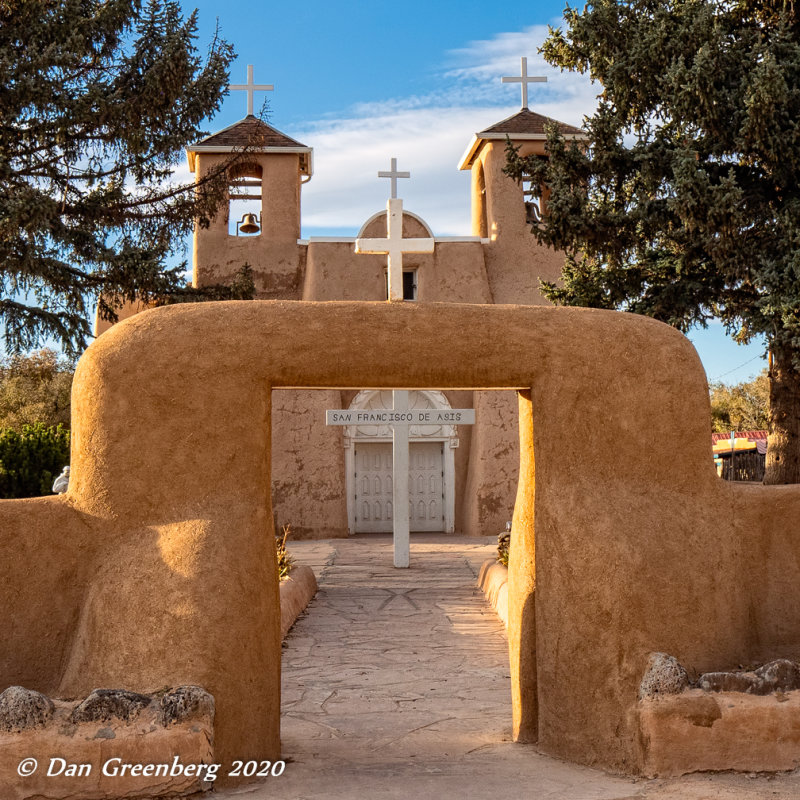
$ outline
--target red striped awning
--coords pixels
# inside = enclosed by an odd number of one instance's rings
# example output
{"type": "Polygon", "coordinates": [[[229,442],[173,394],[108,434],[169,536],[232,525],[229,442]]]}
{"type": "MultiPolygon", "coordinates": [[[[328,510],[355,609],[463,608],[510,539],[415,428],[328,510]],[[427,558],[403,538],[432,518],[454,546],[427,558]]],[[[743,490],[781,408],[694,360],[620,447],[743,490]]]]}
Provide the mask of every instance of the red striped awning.
{"type": "MultiPolygon", "coordinates": [[[[754,431],[735,431],[735,439],[747,439],[752,441],[767,440],[768,431],[764,430],[758,430],[754,431]]],[[[711,434],[712,438],[712,445],[722,440],[730,440],[730,432],[716,432],[711,434]]]]}

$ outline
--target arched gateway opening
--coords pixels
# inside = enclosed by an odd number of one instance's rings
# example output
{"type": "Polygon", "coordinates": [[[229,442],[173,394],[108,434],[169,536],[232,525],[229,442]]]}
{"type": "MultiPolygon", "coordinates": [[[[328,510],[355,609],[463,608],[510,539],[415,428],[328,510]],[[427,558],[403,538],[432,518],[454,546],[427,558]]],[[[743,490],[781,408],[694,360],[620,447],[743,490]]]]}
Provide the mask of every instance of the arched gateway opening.
{"type": "Polygon", "coordinates": [[[632,773],[643,766],[638,720],[639,686],[651,652],[664,652],[700,669],[793,656],[800,641],[800,619],[783,590],[800,582],[795,523],[800,511],[800,488],[721,485],[712,464],[708,433],[709,408],[705,375],[693,346],[678,332],[649,318],[586,309],[416,303],[255,301],[164,307],[125,320],[96,340],[78,363],[73,390],[72,480],[67,495],[0,503],[0,605],[5,615],[0,684],[29,686],[57,697],[82,697],[100,685],[145,692],[158,687],[198,683],[215,697],[214,747],[217,760],[276,759],[280,756],[280,614],[274,544],[269,536],[271,389],[510,389],[520,391],[521,479],[514,513],[509,580],[509,642],[515,736],[564,758],[632,773]],[[666,439],[681,445],[666,459],[652,445],[666,439]]]}

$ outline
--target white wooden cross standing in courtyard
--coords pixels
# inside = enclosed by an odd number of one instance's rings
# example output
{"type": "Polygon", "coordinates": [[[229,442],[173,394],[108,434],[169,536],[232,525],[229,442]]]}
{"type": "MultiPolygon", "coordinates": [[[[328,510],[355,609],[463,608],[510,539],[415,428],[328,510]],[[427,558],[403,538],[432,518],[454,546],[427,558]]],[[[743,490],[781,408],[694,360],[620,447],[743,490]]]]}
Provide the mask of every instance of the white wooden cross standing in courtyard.
{"type": "Polygon", "coordinates": [[[536,82],[547,82],[547,77],[541,77],[529,76],[527,72],[527,57],[521,57],[521,75],[518,77],[501,77],[501,83],[520,83],[522,90],[522,108],[528,109],[528,84],[536,82]]]}
{"type": "Polygon", "coordinates": [[[254,91],[274,91],[274,85],[258,85],[254,83],[253,72],[253,65],[247,65],[247,84],[231,84],[228,88],[232,90],[242,90],[247,92],[247,115],[251,117],[254,113],[254,91]]]}
{"type": "MultiPolygon", "coordinates": [[[[394,567],[407,568],[410,562],[409,489],[409,425],[474,424],[475,414],[474,409],[438,409],[409,410],[409,392],[405,390],[393,390],[392,410],[327,410],[326,425],[389,425],[393,433],[392,488],[394,567]]],[[[387,206],[387,236],[383,239],[355,239],[355,253],[387,255],[388,302],[403,302],[403,253],[433,253],[434,242],[432,238],[404,239],[402,234],[403,218],[402,199],[397,198],[397,178],[410,178],[410,172],[398,172],[396,158],[392,158],[390,171],[379,171],[377,176],[391,178],[391,191],[387,206]]]]}

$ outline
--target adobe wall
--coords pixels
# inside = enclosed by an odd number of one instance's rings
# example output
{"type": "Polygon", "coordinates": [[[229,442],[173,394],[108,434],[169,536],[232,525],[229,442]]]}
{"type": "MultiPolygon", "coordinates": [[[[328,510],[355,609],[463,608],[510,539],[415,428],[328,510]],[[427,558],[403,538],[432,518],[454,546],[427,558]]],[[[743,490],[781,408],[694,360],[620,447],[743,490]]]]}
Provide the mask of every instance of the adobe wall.
{"type": "Polygon", "coordinates": [[[642,769],[635,741],[638,686],[651,651],[670,652],[688,667],[721,668],[758,659],[797,655],[800,632],[794,589],[800,580],[800,487],[740,487],[717,480],[708,443],[709,406],[704,372],[689,341],[664,324],[632,315],[586,309],[438,304],[238,302],[168,307],[145,312],[114,327],[87,350],[77,368],[73,398],[72,482],[67,496],[0,503],[0,605],[4,633],[0,685],[15,683],[61,696],[75,696],[101,685],[148,691],[167,685],[200,684],[213,694],[217,703],[216,752],[221,759],[276,758],[279,752],[279,601],[269,510],[269,400],[271,387],[531,388],[520,395],[521,465],[509,571],[509,619],[515,735],[561,757],[631,773],[642,769]],[[401,345],[410,336],[428,343],[425,358],[401,345]],[[667,459],[653,443],[667,439],[674,445],[667,459]],[[574,447],[574,420],[582,423],[581,448],[574,447]]]}
{"type": "MultiPolygon", "coordinates": [[[[473,451],[473,435],[477,426],[472,425],[455,426],[459,444],[454,453],[455,487],[454,528],[457,534],[478,536],[483,535],[491,535],[492,530],[484,531],[478,530],[472,527],[468,514],[468,504],[459,501],[466,495],[471,455],[473,451]]],[[[444,394],[451,408],[473,408],[476,392],[466,391],[445,391],[444,394]]],[[[509,494],[513,496],[515,489],[515,484],[508,487],[509,494]]]]}
{"type": "Polygon", "coordinates": [[[341,427],[325,426],[325,409],[342,408],[342,393],[338,391],[313,391],[275,390],[272,394],[272,451],[273,455],[272,488],[273,515],[279,533],[286,523],[292,528],[288,539],[314,539],[347,537],[348,533],[345,462],[341,427]]]}
{"type": "MultiPolygon", "coordinates": [[[[343,241],[320,241],[312,238],[308,245],[302,300],[312,301],[343,300],[386,300],[386,255],[354,254],[354,239],[343,241]]],[[[408,253],[403,258],[404,269],[417,268],[418,298],[425,302],[492,303],[481,241],[448,241],[440,237],[436,242],[434,252],[430,254],[408,253]]],[[[414,217],[406,213],[403,219],[403,238],[425,238],[430,236],[430,231],[414,217]]],[[[362,238],[384,238],[386,234],[386,220],[384,212],[366,225],[358,235],[362,238]]]]}
{"type": "MultiPolygon", "coordinates": [[[[490,242],[484,245],[486,268],[493,302],[498,304],[511,303],[538,305],[550,304],[539,291],[539,279],[551,281],[559,280],[565,254],[540,246],[530,232],[530,225],[525,222],[525,208],[522,187],[502,172],[505,165],[505,141],[484,141],[472,169],[473,234],[479,235],[483,228],[481,208],[485,203],[486,234],[490,242]],[[481,169],[486,195],[481,195],[479,189],[481,169]]],[[[526,155],[541,143],[535,142],[521,147],[521,154],[526,155]]]]}
{"type": "Polygon", "coordinates": [[[472,435],[468,468],[465,472],[465,485],[461,495],[461,506],[462,532],[468,535],[498,535],[505,530],[507,522],[512,519],[519,468],[518,412],[516,395],[512,392],[483,391],[474,393],[474,407],[476,411],[476,425],[472,435]]]}

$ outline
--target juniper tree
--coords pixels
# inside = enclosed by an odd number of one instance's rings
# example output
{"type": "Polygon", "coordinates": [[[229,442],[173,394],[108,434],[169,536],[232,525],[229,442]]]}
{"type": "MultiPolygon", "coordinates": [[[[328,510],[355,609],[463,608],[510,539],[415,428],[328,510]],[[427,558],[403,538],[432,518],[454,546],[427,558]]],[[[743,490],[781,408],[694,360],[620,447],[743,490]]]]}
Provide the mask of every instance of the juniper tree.
{"type": "Polygon", "coordinates": [[[101,315],[113,318],[114,303],[189,295],[181,279],[186,265],[167,267],[195,220],[206,226],[226,189],[222,170],[200,185],[176,183],[171,176],[186,144],[200,137],[199,123],[218,109],[227,83],[233,48],[216,35],[203,59],[196,53],[196,14],[183,20],[178,2],[169,0],[25,0],[0,0],[0,291],[0,315],[8,351],[33,348],[46,337],[58,340],[69,354],[85,347],[92,306],[99,296],[101,315]]]}
{"type": "Polygon", "coordinates": [[[548,134],[549,159],[520,159],[510,148],[508,172],[519,179],[526,172],[548,187],[547,217],[532,230],[540,241],[568,253],[560,285],[547,284],[544,293],[556,303],[622,309],[654,317],[684,330],[717,317],[740,343],[764,334],[770,353],[770,446],[765,483],[800,483],[800,16],[793,3],[770,0],[596,0],[580,11],[567,8],[564,28],[552,30],[541,51],[549,63],[592,76],[601,90],[597,111],[584,122],[589,138],[584,147],[567,144],[554,129],[548,134]]]}

